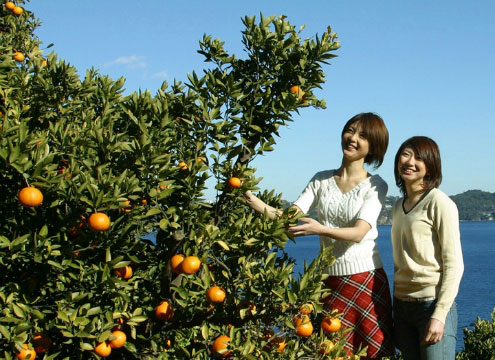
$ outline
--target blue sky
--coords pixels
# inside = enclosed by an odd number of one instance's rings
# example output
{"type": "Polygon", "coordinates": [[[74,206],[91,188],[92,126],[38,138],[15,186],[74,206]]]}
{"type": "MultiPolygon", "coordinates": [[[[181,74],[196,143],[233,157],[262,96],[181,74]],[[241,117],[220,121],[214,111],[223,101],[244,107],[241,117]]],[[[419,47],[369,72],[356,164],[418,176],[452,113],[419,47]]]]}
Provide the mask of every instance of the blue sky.
{"type": "Polygon", "coordinates": [[[304,109],[288,129],[283,129],[274,151],[256,159],[253,164],[258,169],[257,176],[263,178],[260,187],[283,193],[283,198],[293,202],[316,171],[338,167],[341,161],[340,132],[345,122],[356,113],[370,111],[380,114],[387,124],[391,138],[384,164],[376,171],[389,183],[389,195],[399,195],[393,176],[393,160],[400,143],[412,135],[428,135],[439,143],[442,155],[444,179],[440,188],[451,196],[474,188],[495,193],[494,147],[495,139],[495,68],[495,22],[493,18],[495,3],[491,0],[425,1],[314,0],[310,2],[273,0],[269,1],[168,1],[150,0],[146,2],[107,0],[101,1],[33,0],[24,6],[35,14],[43,23],[36,33],[45,45],[55,43],[46,53],[53,51],[78,69],[82,77],[86,69],[94,67],[115,79],[125,76],[127,93],[148,89],[154,94],[164,81],[187,80],[186,73],[194,71],[200,73],[204,66],[202,57],[197,53],[199,41],[205,33],[221,38],[230,52],[242,55],[241,33],[242,27],[241,18],[247,15],[285,15],[294,26],[306,25],[303,36],[308,37],[324,32],[329,24],[339,35],[341,46],[330,66],[324,66],[328,81],[316,95],[327,100],[327,110],[304,109]]]}

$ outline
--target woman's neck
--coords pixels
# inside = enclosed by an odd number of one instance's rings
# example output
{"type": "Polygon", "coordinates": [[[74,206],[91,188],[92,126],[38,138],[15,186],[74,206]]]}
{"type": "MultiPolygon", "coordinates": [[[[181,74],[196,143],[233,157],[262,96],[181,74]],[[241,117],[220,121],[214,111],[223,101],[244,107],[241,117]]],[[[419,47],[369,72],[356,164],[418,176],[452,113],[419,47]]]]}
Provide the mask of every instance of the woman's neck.
{"type": "Polygon", "coordinates": [[[426,190],[423,185],[422,183],[416,183],[412,184],[406,184],[406,193],[407,195],[405,200],[408,207],[412,207],[421,199],[424,194],[426,190]]]}
{"type": "Polygon", "coordinates": [[[358,161],[348,162],[344,159],[339,169],[337,169],[336,173],[340,178],[344,179],[365,178],[368,176],[368,172],[364,167],[364,161],[358,161]]]}

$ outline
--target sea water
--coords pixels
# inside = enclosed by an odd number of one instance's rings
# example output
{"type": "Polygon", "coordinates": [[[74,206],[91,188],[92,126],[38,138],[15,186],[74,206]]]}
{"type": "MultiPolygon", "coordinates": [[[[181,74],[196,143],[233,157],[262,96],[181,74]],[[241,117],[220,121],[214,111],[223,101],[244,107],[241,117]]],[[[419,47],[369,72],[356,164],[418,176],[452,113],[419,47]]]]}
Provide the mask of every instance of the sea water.
{"type": "MultiPolygon", "coordinates": [[[[465,269],[456,301],[458,306],[457,352],[464,348],[463,338],[464,340],[463,328],[471,328],[477,317],[487,320],[491,320],[491,314],[495,306],[495,283],[493,279],[495,275],[495,222],[464,222],[460,223],[461,238],[465,269]]],[[[296,274],[302,272],[304,261],[310,263],[317,255],[320,247],[317,235],[298,238],[295,244],[289,241],[286,247],[287,253],[297,261],[294,270],[296,274]]],[[[378,227],[379,233],[378,246],[384,266],[392,288],[393,280],[393,262],[390,235],[391,225],[383,225],[378,227]]]]}

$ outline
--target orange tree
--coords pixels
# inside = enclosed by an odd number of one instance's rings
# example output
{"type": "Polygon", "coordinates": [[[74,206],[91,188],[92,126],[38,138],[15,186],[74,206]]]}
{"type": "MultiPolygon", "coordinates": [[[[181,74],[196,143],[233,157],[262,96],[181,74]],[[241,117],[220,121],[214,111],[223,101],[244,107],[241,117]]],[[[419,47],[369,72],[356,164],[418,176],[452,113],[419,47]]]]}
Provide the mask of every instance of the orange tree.
{"type": "MultiPolygon", "coordinates": [[[[221,41],[205,35],[199,47],[209,65],[200,78],[194,71],[185,82],[164,83],[154,96],[147,91],[123,95],[124,78],[115,81],[91,69],[81,79],[74,68],[52,54],[44,57],[40,41],[32,34],[38,23],[23,1],[15,2],[23,11],[12,12],[10,6],[0,5],[0,204],[0,303],[0,352],[9,360],[26,347],[47,359],[82,359],[104,357],[119,359],[198,358],[226,357],[254,359],[265,358],[335,357],[342,353],[342,331],[328,336],[321,329],[324,269],[334,260],[327,248],[299,276],[291,274],[295,261],[283,250],[289,238],[285,226],[301,216],[291,217],[288,209],[276,222],[247,209],[241,200],[244,190],[254,190],[259,182],[250,163],[254,157],[272,149],[280,126],[287,126],[293,113],[308,106],[323,108],[325,104],[312,93],[325,81],[322,66],[340,46],[330,28],[319,36],[307,40],[283,17],[245,18],[242,39],[247,55],[242,59],[227,53],[221,41]],[[314,324],[314,333],[297,337],[293,319],[302,304],[308,303],[315,308],[299,322],[314,324]],[[21,188],[37,188],[43,196],[22,205],[17,198],[21,188]],[[213,203],[204,199],[208,181],[214,184],[217,196],[213,203]],[[336,345],[329,351],[321,351],[321,344],[330,337],[336,345]],[[294,84],[300,87],[296,93],[289,91],[294,84]]],[[[273,206],[280,206],[280,196],[268,191],[259,195],[273,206]]]]}

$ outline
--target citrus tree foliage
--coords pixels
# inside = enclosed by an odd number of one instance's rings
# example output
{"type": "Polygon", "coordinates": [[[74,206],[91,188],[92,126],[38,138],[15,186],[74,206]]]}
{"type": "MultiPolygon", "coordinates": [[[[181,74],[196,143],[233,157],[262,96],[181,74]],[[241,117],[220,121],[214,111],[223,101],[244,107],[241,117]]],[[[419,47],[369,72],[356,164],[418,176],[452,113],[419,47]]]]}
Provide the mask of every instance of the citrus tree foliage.
{"type": "MultiPolygon", "coordinates": [[[[329,336],[320,331],[323,272],[333,259],[329,250],[322,252],[301,276],[291,274],[295,262],[283,250],[289,238],[285,226],[299,219],[287,210],[275,222],[250,210],[242,202],[243,193],[259,184],[250,160],[272,149],[280,127],[290,124],[293,114],[306,107],[324,108],[325,104],[312,93],[325,82],[322,67],[339,46],[330,28],[311,39],[300,39],[300,32],[283,17],[244,18],[242,38],[246,50],[243,58],[227,53],[221,41],[205,35],[199,49],[208,65],[202,74],[192,73],[185,82],[164,83],[154,96],[147,91],[123,95],[124,79],[113,80],[91,69],[81,78],[74,68],[53,54],[44,55],[39,41],[33,34],[37,21],[22,0],[23,14],[17,15],[4,4],[0,5],[0,220],[0,353],[9,360],[26,344],[46,359],[84,359],[97,357],[95,346],[114,340],[112,333],[117,327],[128,336],[124,347],[113,349],[109,358],[122,359],[190,358],[205,359],[228,354],[235,358],[320,358],[338,355],[342,350],[341,331],[329,336]],[[295,336],[293,318],[304,303],[313,304],[315,310],[308,315],[316,331],[309,337],[295,336]],[[199,257],[201,264],[199,271],[190,275],[172,272],[168,261],[176,254],[199,257]],[[20,189],[31,186],[40,190],[44,198],[40,206],[22,206],[17,198],[20,189]],[[215,284],[227,294],[223,303],[211,304],[204,294],[215,284]],[[96,212],[109,217],[111,227],[94,231],[90,216],[96,212]],[[212,343],[220,334],[230,337],[227,350],[212,354],[212,343]],[[207,180],[215,185],[217,196],[213,203],[204,199],[207,180]],[[158,319],[154,309],[165,300],[174,311],[158,319]],[[320,344],[329,337],[336,345],[328,355],[322,354],[320,344]],[[238,189],[225,185],[232,176],[242,180],[238,189]],[[130,278],[116,271],[128,266],[133,270],[130,278]],[[25,60],[14,60],[15,52],[23,53],[25,60]],[[41,337],[45,340],[41,347],[35,341],[41,337]]],[[[280,196],[268,191],[259,196],[273,206],[280,206],[280,196]]]]}
{"type": "Polygon", "coordinates": [[[491,321],[483,320],[478,317],[475,323],[473,324],[474,328],[472,329],[464,328],[464,350],[456,355],[457,360],[495,360],[495,309],[491,316],[491,321]]]}

